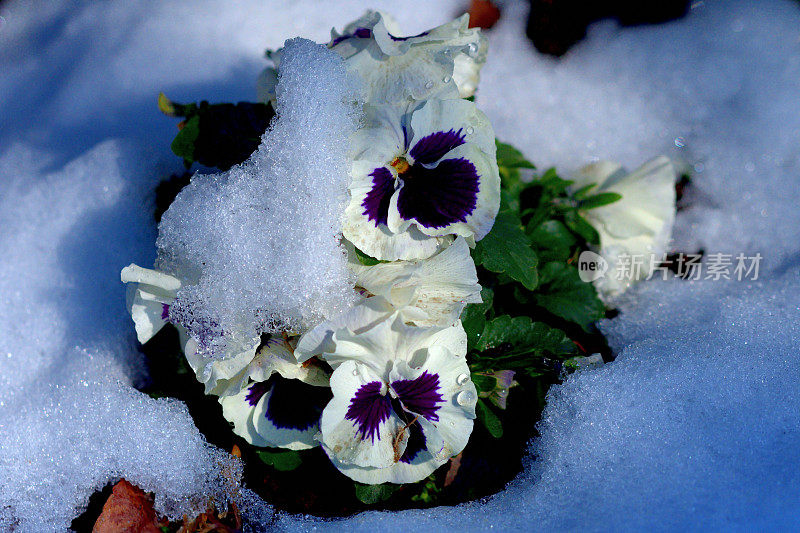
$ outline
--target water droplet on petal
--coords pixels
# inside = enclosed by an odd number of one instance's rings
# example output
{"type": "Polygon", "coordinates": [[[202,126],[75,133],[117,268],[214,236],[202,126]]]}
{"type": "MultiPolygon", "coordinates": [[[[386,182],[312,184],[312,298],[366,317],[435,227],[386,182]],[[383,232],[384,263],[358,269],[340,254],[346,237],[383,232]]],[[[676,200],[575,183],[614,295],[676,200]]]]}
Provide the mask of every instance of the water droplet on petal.
{"type": "Polygon", "coordinates": [[[443,78],[443,82],[445,83],[449,83],[451,80],[452,79],[451,76],[446,76],[443,78]]]}
{"type": "Polygon", "coordinates": [[[458,376],[456,381],[458,386],[464,385],[469,379],[469,375],[467,374],[462,374],[458,376]]]}
{"type": "Polygon", "coordinates": [[[358,375],[358,371],[355,369],[353,369],[352,374],[353,376],[357,376],[358,375]]]}
{"type": "Polygon", "coordinates": [[[431,89],[433,86],[434,85],[432,81],[428,81],[425,86],[427,90],[428,89],[431,89]]]}
{"type": "Polygon", "coordinates": [[[473,56],[477,53],[478,49],[478,44],[473,42],[469,44],[468,51],[468,55],[473,56]]]}
{"type": "Polygon", "coordinates": [[[466,128],[466,132],[469,136],[470,135],[474,133],[474,128],[470,126],[466,128]]]}
{"type": "Polygon", "coordinates": [[[456,397],[456,401],[459,405],[464,406],[468,405],[474,402],[476,398],[475,399],[475,394],[471,391],[466,391],[466,390],[458,393],[456,397]]]}

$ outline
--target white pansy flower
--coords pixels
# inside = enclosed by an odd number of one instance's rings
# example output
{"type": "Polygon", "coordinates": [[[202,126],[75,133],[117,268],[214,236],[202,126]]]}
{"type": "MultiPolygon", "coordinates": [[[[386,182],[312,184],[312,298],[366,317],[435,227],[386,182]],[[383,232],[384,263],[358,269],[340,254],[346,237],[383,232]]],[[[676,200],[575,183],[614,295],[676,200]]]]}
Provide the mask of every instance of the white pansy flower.
{"type": "Polygon", "coordinates": [[[335,368],[331,377],[332,399],[323,412],[321,421],[322,445],[336,467],[350,478],[362,483],[407,483],[421,480],[464,449],[473,428],[477,391],[471,380],[465,357],[467,345],[466,335],[460,323],[454,326],[422,328],[406,325],[399,313],[359,335],[343,328],[334,334],[335,351],[324,356],[335,368]]]}
{"type": "Polygon", "coordinates": [[[459,237],[450,246],[428,259],[419,261],[399,261],[367,266],[351,260],[351,267],[356,273],[356,285],[375,295],[382,296],[398,310],[411,307],[421,310],[426,316],[412,320],[416,326],[442,326],[451,325],[457,322],[465,306],[470,303],[481,303],[480,290],[475,266],[470,255],[469,247],[464,239],[459,237]]]}
{"type": "Polygon", "coordinates": [[[447,326],[456,324],[466,304],[481,302],[477,273],[466,242],[463,238],[457,238],[453,244],[427,260],[419,261],[399,261],[364,267],[356,258],[352,246],[348,242],[350,267],[356,274],[356,287],[368,293],[360,302],[347,311],[318,325],[301,336],[295,352],[299,360],[303,361],[334,349],[332,338],[335,331],[346,327],[359,334],[373,327],[398,310],[406,322],[419,326],[447,326]]]}
{"type": "Polygon", "coordinates": [[[297,450],[311,448],[319,445],[315,438],[319,430],[319,420],[322,410],[331,398],[328,373],[316,358],[304,364],[297,363],[290,343],[277,337],[269,340],[260,348],[256,357],[238,374],[236,379],[244,379],[244,385],[237,393],[220,397],[224,417],[233,424],[233,431],[253,445],[288,448],[297,450]]]}
{"type": "MultiPolygon", "coordinates": [[[[295,354],[299,362],[304,362],[325,352],[330,352],[334,350],[333,335],[338,329],[347,328],[356,333],[362,333],[382,322],[392,315],[397,310],[386,298],[375,296],[377,297],[366,297],[348,310],[333,318],[320,324],[303,334],[298,341],[295,354]]],[[[421,313],[414,317],[423,318],[421,313]]]]}
{"type": "Polygon", "coordinates": [[[121,270],[121,282],[129,283],[127,291],[127,306],[133,320],[139,342],[143,344],[152,338],[168,321],[169,308],[175,300],[177,293],[181,286],[181,281],[177,278],[165,273],[131,264],[121,270]]]}
{"type": "Polygon", "coordinates": [[[182,339],[184,352],[188,363],[195,372],[198,381],[204,384],[206,394],[225,396],[238,394],[250,380],[257,381],[267,381],[275,372],[286,379],[297,379],[316,386],[327,386],[327,374],[315,365],[301,365],[294,356],[294,341],[290,342],[278,337],[271,337],[264,342],[260,342],[252,346],[245,346],[222,358],[209,356],[205,351],[198,349],[199,345],[197,340],[188,336],[184,327],[177,326],[182,339]]]}
{"type": "Polygon", "coordinates": [[[469,16],[465,15],[453,21],[413,36],[400,36],[401,32],[396,22],[388,15],[375,11],[369,11],[360,18],[346,26],[341,33],[332,30],[329,46],[346,60],[349,69],[359,75],[364,81],[367,102],[405,103],[409,100],[420,100],[450,92],[455,97],[468,97],[474,94],[481,68],[486,61],[487,41],[478,28],[468,29],[469,16]]]}
{"type": "Polygon", "coordinates": [[[368,124],[355,134],[350,190],[352,198],[345,211],[343,235],[364,253],[381,260],[426,259],[445,246],[456,236],[479,240],[490,231],[499,208],[500,182],[493,129],[486,116],[471,102],[464,100],[444,100],[434,99],[404,107],[382,105],[365,107],[368,124]]]}
{"type": "Polygon", "coordinates": [[[582,212],[582,216],[595,228],[600,238],[600,254],[608,264],[608,271],[594,282],[600,296],[607,303],[611,303],[634,283],[649,276],[653,267],[668,247],[676,212],[675,169],[668,158],[660,155],[629,174],[619,164],[607,161],[600,161],[584,167],[573,179],[573,188],[577,189],[596,183],[590,193],[603,193],[610,192],[619,194],[623,197],[614,203],[582,212]]]}

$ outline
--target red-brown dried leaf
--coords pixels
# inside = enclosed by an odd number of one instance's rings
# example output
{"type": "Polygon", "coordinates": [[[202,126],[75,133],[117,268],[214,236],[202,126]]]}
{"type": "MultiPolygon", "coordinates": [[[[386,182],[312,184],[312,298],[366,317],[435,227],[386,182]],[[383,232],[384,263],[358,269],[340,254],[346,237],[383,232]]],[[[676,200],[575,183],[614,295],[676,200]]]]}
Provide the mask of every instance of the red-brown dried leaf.
{"type": "Polygon", "coordinates": [[[157,518],[154,510],[152,498],[139,488],[122,479],[113,487],[112,492],[105,504],[101,513],[93,528],[93,533],[161,533],[160,527],[161,523],[157,518]]]}
{"type": "Polygon", "coordinates": [[[490,0],[471,0],[468,12],[470,16],[469,27],[474,28],[488,29],[494,26],[500,18],[500,9],[490,0]]]}

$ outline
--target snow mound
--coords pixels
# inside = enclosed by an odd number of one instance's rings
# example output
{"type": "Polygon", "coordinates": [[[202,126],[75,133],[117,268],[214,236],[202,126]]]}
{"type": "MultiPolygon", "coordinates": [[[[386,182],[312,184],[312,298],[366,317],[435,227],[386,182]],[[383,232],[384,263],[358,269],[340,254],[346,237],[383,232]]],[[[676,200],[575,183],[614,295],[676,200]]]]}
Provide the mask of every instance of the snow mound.
{"type": "Polygon", "coordinates": [[[170,319],[188,328],[199,340],[211,339],[207,348],[212,353],[222,353],[226,346],[251,346],[262,333],[307,328],[348,308],[354,299],[353,276],[347,268],[345,251],[339,244],[342,211],[347,200],[349,136],[354,132],[358,118],[357,107],[358,88],[346,72],[343,60],[323,46],[298,38],[286,42],[277,85],[277,119],[264,135],[258,149],[247,161],[220,175],[195,175],[162,218],[157,243],[159,250],[158,268],[188,280],[170,310],[170,319]]]}
{"type": "Polygon", "coordinates": [[[47,154],[17,144],[0,155],[0,172],[4,181],[4,193],[0,200],[0,223],[6,229],[0,235],[0,419],[0,530],[63,531],[85,507],[90,494],[121,477],[155,493],[158,510],[176,518],[205,508],[210,499],[224,503],[239,478],[238,466],[227,453],[211,448],[197,431],[185,407],[177,401],[153,400],[130,386],[144,377],[118,279],[118,270],[133,258],[146,262],[148,245],[153,239],[151,208],[145,200],[155,182],[151,177],[133,183],[123,178],[130,168],[145,169],[145,162],[131,154],[130,148],[116,142],[105,142],[58,170],[49,170],[52,160],[47,154]]]}

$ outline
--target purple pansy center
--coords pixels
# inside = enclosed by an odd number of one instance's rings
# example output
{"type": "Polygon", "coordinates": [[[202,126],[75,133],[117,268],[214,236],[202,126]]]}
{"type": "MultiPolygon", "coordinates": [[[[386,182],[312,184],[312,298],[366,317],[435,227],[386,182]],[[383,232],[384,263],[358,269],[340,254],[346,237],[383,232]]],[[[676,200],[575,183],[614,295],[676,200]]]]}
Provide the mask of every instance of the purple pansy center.
{"type": "Polygon", "coordinates": [[[449,152],[465,143],[465,135],[459,130],[451,129],[430,134],[419,139],[408,152],[415,163],[410,164],[402,157],[397,158],[385,167],[376,168],[370,175],[372,179],[372,187],[362,202],[363,212],[376,226],[387,223],[391,197],[398,189],[397,208],[402,219],[415,221],[423,227],[431,229],[442,228],[458,222],[465,222],[476,208],[480,182],[480,177],[474,164],[463,157],[443,159],[449,152]],[[388,169],[389,165],[397,171],[397,177],[388,169]]]}
{"type": "Polygon", "coordinates": [[[359,388],[351,400],[345,419],[352,420],[362,441],[369,438],[372,443],[380,439],[380,426],[393,413],[405,422],[410,433],[405,452],[399,460],[410,463],[425,446],[425,437],[416,421],[419,416],[431,421],[439,421],[438,411],[444,399],[440,391],[440,380],[438,374],[425,371],[419,378],[393,381],[389,386],[397,396],[397,401],[393,401],[388,391],[383,390],[383,384],[378,381],[369,382],[359,388]]]}
{"type": "Polygon", "coordinates": [[[264,415],[276,428],[306,431],[317,424],[324,406],[330,401],[331,393],[329,388],[312,386],[300,381],[274,376],[266,381],[253,383],[249,387],[245,400],[250,406],[255,407],[266,393],[270,393],[264,415]]]}

